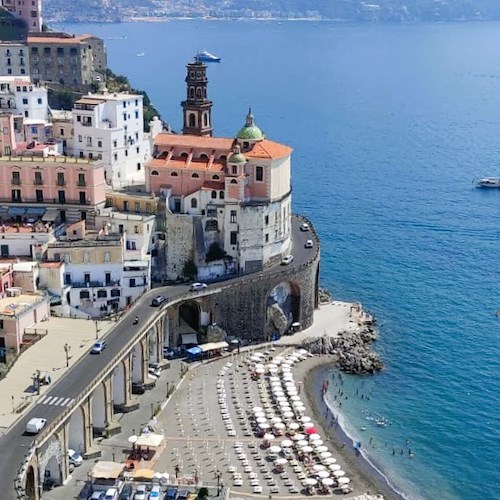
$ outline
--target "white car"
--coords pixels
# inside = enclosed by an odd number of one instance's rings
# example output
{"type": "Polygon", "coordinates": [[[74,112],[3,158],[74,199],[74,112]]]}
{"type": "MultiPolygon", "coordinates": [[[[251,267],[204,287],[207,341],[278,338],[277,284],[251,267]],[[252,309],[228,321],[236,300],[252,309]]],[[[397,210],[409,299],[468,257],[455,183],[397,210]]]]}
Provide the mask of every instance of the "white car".
{"type": "Polygon", "coordinates": [[[151,363],[148,368],[148,372],[158,378],[159,377],[160,377],[162,369],[158,363],[151,363]]]}
{"type": "Polygon", "coordinates": [[[158,500],[160,499],[161,491],[161,487],[158,485],[153,485],[151,491],[150,490],[149,500],[158,500]]]}
{"type": "Polygon", "coordinates": [[[106,492],[104,497],[103,500],[117,500],[118,498],[118,490],[115,488],[109,488],[106,492]]]}
{"type": "Polygon", "coordinates": [[[139,484],[135,492],[134,496],[134,500],[146,500],[147,498],[147,488],[145,484],[139,484]]]}
{"type": "Polygon", "coordinates": [[[26,428],[26,433],[31,434],[36,434],[38,433],[45,427],[46,423],[46,419],[38,417],[34,418],[33,418],[27,423],[26,428]]]}
{"type": "Polygon", "coordinates": [[[305,248],[313,248],[313,240],[310,240],[310,239],[305,242],[305,248]]]}
{"type": "Polygon", "coordinates": [[[303,231],[309,231],[310,229],[310,227],[308,223],[303,223],[302,225],[301,223],[300,230],[303,231]]]}
{"type": "Polygon", "coordinates": [[[203,290],[203,289],[207,288],[207,284],[205,283],[192,283],[190,287],[190,290],[193,291],[203,290]]]}
{"type": "Polygon", "coordinates": [[[72,449],[68,449],[68,455],[69,463],[75,466],[76,467],[80,466],[83,462],[83,458],[79,453],[72,449]]]}
{"type": "Polygon", "coordinates": [[[294,259],[293,255],[287,255],[282,259],[281,264],[284,265],[289,265],[293,260],[294,259]]]}

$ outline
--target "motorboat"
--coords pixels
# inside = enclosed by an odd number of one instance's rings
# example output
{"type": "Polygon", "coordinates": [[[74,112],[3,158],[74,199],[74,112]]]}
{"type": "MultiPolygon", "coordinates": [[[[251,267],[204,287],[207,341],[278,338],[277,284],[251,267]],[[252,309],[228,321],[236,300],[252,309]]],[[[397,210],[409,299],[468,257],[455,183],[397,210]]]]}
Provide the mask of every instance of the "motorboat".
{"type": "Polygon", "coordinates": [[[212,54],[205,50],[204,51],[198,52],[195,56],[195,60],[198,62],[207,62],[205,63],[214,62],[220,62],[221,58],[212,54]]]}
{"type": "Polygon", "coordinates": [[[483,178],[475,179],[475,181],[476,187],[485,188],[500,188],[500,177],[485,177],[483,178]]]}

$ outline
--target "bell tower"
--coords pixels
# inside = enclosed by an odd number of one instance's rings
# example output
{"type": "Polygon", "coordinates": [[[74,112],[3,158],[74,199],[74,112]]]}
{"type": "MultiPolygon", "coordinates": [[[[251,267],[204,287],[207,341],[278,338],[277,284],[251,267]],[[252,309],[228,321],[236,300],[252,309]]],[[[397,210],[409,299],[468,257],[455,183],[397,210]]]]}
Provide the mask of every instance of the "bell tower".
{"type": "Polygon", "coordinates": [[[211,117],[212,101],[208,100],[207,95],[207,79],[206,72],[207,66],[202,62],[197,60],[187,64],[186,89],[186,100],[181,103],[183,110],[183,134],[187,135],[206,136],[212,136],[212,128],[211,117]]]}

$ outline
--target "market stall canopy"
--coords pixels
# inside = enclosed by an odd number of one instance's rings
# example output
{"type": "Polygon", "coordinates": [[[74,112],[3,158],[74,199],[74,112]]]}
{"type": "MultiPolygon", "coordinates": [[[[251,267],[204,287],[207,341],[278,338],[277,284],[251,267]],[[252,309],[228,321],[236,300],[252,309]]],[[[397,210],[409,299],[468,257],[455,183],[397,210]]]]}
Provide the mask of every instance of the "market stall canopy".
{"type": "Polygon", "coordinates": [[[134,472],[134,479],[153,479],[154,475],[154,471],[150,469],[139,469],[135,471],[134,472]]]}
{"type": "Polygon", "coordinates": [[[203,352],[208,352],[212,350],[215,350],[227,348],[229,345],[227,342],[223,341],[219,342],[214,342],[202,344],[198,346],[202,351],[203,352]]]}
{"type": "Polygon", "coordinates": [[[94,479],[115,479],[119,477],[123,470],[125,464],[122,464],[110,461],[98,461],[92,470],[91,475],[94,479]]]}
{"type": "Polygon", "coordinates": [[[198,344],[197,335],[198,334],[192,333],[183,333],[182,336],[182,344],[185,345],[194,344],[198,344]]]}
{"type": "Polygon", "coordinates": [[[147,447],[158,447],[163,443],[164,436],[160,434],[151,433],[147,434],[144,434],[138,437],[136,442],[136,446],[147,447]]]}

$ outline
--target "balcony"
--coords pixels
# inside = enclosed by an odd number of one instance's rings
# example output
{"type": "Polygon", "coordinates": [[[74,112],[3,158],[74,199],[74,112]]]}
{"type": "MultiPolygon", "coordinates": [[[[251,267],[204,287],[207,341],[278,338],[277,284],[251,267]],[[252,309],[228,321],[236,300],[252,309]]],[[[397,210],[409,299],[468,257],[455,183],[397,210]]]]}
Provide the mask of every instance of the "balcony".
{"type": "Polygon", "coordinates": [[[66,184],[65,180],[60,180],[58,179],[56,183],[58,187],[59,186],[65,186],[66,184]]]}
{"type": "Polygon", "coordinates": [[[12,178],[11,181],[12,185],[20,185],[21,183],[21,179],[17,178],[12,178]]]}
{"type": "Polygon", "coordinates": [[[43,184],[43,179],[37,178],[35,178],[34,181],[34,185],[43,185],[44,183],[43,184]]]}
{"type": "Polygon", "coordinates": [[[85,282],[71,281],[70,285],[74,288],[96,288],[113,287],[120,286],[120,280],[100,281],[96,281],[92,280],[92,281],[85,282]]]}
{"type": "Polygon", "coordinates": [[[82,126],[87,127],[92,127],[92,122],[90,121],[82,121],[81,124],[82,126]]]}
{"type": "Polygon", "coordinates": [[[38,200],[35,198],[30,198],[23,197],[19,198],[0,198],[0,203],[18,203],[35,204],[40,203],[48,205],[53,205],[51,204],[60,205],[69,205],[86,206],[90,204],[90,200],[84,200],[86,201],[72,199],[60,200],[56,198],[45,198],[42,200],[38,200]]]}
{"type": "Polygon", "coordinates": [[[87,185],[86,181],[82,180],[84,181],[79,181],[81,180],[77,181],[77,186],[80,187],[86,187],[87,185]]]}

